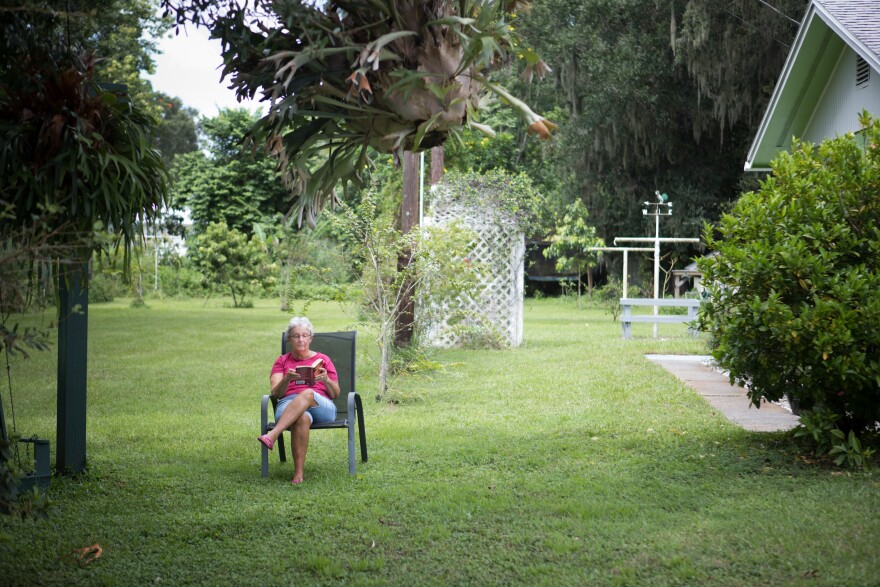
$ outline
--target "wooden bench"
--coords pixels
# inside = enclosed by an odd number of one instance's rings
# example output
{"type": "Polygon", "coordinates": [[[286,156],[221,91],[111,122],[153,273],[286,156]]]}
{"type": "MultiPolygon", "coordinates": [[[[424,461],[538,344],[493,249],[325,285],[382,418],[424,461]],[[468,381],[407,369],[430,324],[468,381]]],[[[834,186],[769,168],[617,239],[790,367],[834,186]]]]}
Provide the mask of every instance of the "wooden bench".
{"type": "MultiPolygon", "coordinates": [[[[623,339],[632,339],[632,323],[636,322],[649,323],[686,323],[696,320],[701,300],[686,298],[659,299],[649,298],[621,298],[620,302],[622,309],[621,318],[623,339]],[[687,308],[687,315],[673,315],[659,314],[633,315],[631,309],[635,306],[682,307],[687,308]]],[[[688,328],[692,335],[697,337],[698,331],[693,328],[688,328]]]]}

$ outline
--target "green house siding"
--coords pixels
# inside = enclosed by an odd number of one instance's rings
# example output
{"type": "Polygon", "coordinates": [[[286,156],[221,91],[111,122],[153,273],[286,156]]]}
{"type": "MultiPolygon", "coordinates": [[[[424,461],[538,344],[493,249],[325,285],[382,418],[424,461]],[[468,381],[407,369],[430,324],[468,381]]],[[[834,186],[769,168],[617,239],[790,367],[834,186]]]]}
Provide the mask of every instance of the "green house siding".
{"type": "Polygon", "coordinates": [[[845,46],[836,67],[811,119],[800,136],[813,143],[818,143],[827,138],[861,130],[859,119],[860,112],[864,109],[876,115],[880,114],[880,74],[869,67],[870,72],[865,83],[857,85],[857,67],[858,55],[850,48],[845,46]]]}

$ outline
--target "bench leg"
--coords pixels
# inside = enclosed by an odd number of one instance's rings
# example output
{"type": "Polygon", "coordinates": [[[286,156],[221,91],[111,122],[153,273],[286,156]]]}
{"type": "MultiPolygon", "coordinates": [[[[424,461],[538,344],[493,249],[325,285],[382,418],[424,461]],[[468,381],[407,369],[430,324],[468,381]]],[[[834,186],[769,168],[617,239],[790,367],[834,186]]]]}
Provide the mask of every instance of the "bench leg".
{"type": "Polygon", "coordinates": [[[631,339],[632,335],[632,323],[628,320],[631,315],[631,305],[622,305],[621,321],[622,327],[622,339],[631,339]]]}
{"type": "Polygon", "coordinates": [[[692,337],[697,338],[699,334],[699,332],[694,322],[698,317],[698,312],[699,308],[695,307],[688,307],[688,330],[692,337]]]}

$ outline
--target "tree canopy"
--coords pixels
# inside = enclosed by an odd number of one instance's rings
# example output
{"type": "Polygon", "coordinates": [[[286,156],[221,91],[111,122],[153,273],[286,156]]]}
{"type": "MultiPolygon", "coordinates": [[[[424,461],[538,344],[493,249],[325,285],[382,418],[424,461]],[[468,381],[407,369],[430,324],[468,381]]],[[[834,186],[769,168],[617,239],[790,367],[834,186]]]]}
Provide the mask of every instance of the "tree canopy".
{"type": "Polygon", "coordinates": [[[223,109],[214,117],[202,119],[199,124],[205,138],[204,149],[179,155],[173,167],[174,185],[174,206],[189,207],[196,232],[204,231],[210,223],[225,223],[231,228],[249,235],[253,234],[255,225],[273,223],[290,209],[289,195],[276,170],[276,162],[262,150],[251,150],[244,147],[245,136],[260,115],[241,109],[223,109]]]}
{"type": "Polygon", "coordinates": [[[576,272],[578,281],[578,305],[580,305],[581,287],[581,274],[587,274],[589,294],[592,298],[592,277],[589,269],[599,260],[600,252],[589,249],[596,247],[605,247],[604,241],[596,235],[596,228],[588,223],[589,214],[582,201],[577,200],[568,207],[561,221],[550,238],[551,245],[542,252],[546,258],[556,257],[555,265],[558,272],[576,272]]]}
{"type": "Polygon", "coordinates": [[[196,125],[198,113],[194,108],[184,105],[181,99],[176,97],[172,97],[156,91],[153,95],[153,100],[161,109],[160,119],[153,133],[153,143],[161,153],[167,168],[171,168],[175,156],[194,151],[198,148],[198,135],[196,125]]]}
{"type": "Polygon", "coordinates": [[[38,217],[48,230],[68,230],[55,238],[89,239],[95,230],[105,227],[122,234],[127,244],[133,240],[139,222],[156,213],[166,197],[166,173],[158,153],[150,144],[150,131],[154,120],[118,86],[109,88],[100,84],[94,50],[115,30],[106,11],[138,6],[140,2],[121,0],[93,9],[80,2],[68,2],[63,10],[53,4],[28,2],[4,15],[0,45],[0,178],[0,199],[6,207],[5,220],[15,226],[28,226],[38,217]]]}
{"type": "Polygon", "coordinates": [[[298,195],[299,218],[313,224],[315,213],[331,200],[338,184],[347,185],[367,163],[369,146],[384,153],[440,146],[450,134],[468,126],[493,134],[477,117],[483,100],[490,93],[501,97],[519,113],[532,131],[547,138],[555,126],[487,77],[488,72],[506,62],[513,55],[523,56],[528,71],[541,76],[547,68],[533,51],[517,44],[517,36],[509,21],[518,2],[511,0],[493,2],[436,0],[411,3],[393,1],[316,3],[299,0],[255,0],[248,2],[205,0],[162,0],[167,12],[178,21],[209,25],[213,37],[221,40],[225,65],[224,73],[240,97],[254,98],[258,93],[269,102],[267,114],[254,129],[254,137],[267,143],[281,161],[288,186],[298,195]]]}
{"type": "MultiPolygon", "coordinates": [[[[741,191],[742,162],[797,28],[782,15],[753,0],[707,0],[658,3],[653,0],[544,0],[523,15],[521,29],[526,40],[554,67],[554,83],[571,116],[560,132],[558,154],[575,174],[569,198],[583,197],[602,238],[643,234],[647,231],[639,204],[656,189],[669,193],[678,213],[663,223],[667,236],[697,237],[703,221],[717,219],[726,203],[736,198],[741,191]]],[[[782,0],[773,3],[781,12],[800,19],[807,0],[782,0]]]]}

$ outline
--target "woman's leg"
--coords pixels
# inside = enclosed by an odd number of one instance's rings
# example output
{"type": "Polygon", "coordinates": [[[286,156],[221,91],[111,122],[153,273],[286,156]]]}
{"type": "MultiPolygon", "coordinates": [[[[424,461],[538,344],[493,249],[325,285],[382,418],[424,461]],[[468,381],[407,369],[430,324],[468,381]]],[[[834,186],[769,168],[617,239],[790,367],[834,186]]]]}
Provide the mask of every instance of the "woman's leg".
{"type": "MultiPolygon", "coordinates": [[[[314,398],[314,393],[310,388],[301,393],[293,400],[288,403],[273,429],[265,434],[274,443],[283,432],[301,418],[308,408],[317,406],[318,405],[314,398]]],[[[305,419],[311,423],[310,417],[306,416],[305,419]]]]}
{"type": "Polygon", "coordinates": [[[292,480],[293,483],[302,483],[304,476],[304,466],[308,447],[311,422],[309,415],[303,414],[294,424],[292,430],[294,473],[292,480]]]}

